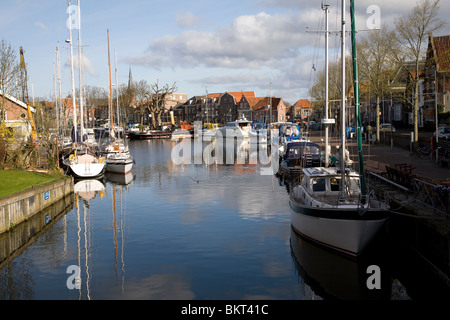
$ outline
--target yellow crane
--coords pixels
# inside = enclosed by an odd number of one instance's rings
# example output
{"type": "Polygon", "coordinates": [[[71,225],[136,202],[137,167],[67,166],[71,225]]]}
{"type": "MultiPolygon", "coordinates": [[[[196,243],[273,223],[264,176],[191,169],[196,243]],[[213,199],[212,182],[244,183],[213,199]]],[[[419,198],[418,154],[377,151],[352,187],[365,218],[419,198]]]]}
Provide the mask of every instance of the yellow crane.
{"type": "Polygon", "coordinates": [[[22,79],[22,92],[23,96],[22,98],[24,103],[26,103],[27,107],[29,121],[31,122],[32,130],[31,135],[32,133],[32,139],[34,144],[36,145],[37,143],[37,133],[35,124],[30,105],[28,103],[28,98],[27,73],[24,55],[24,52],[23,47],[20,47],[20,64],[22,79]]]}

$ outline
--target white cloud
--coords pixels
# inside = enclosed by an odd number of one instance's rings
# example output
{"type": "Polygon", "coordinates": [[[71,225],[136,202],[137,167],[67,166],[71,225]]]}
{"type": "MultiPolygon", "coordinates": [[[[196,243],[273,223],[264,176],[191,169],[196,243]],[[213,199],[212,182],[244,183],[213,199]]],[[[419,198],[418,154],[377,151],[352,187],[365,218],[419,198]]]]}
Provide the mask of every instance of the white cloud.
{"type": "MultiPolygon", "coordinates": [[[[93,64],[90,59],[88,59],[84,54],[83,57],[83,65],[84,71],[94,77],[98,76],[98,72],[95,69],[93,64]]],[[[77,72],[79,68],[79,62],[78,55],[74,55],[74,68],[76,71],[77,72]]],[[[66,67],[70,67],[70,59],[69,57],[65,64],[66,67]]]]}
{"type": "MultiPolygon", "coordinates": [[[[211,84],[217,87],[223,86],[223,90],[238,89],[253,90],[260,88],[266,92],[269,83],[273,83],[273,88],[277,95],[282,96],[287,100],[293,102],[301,95],[305,95],[315,79],[311,70],[314,63],[319,71],[323,66],[324,51],[323,34],[305,32],[307,27],[311,30],[324,30],[324,14],[319,3],[309,1],[289,0],[260,0],[256,3],[260,6],[260,13],[237,16],[227,25],[213,30],[204,28],[187,30],[177,34],[168,34],[152,40],[147,49],[142,55],[128,58],[122,60],[133,65],[150,67],[157,70],[170,69],[176,70],[178,76],[182,77],[182,70],[186,71],[183,81],[191,83],[211,84]],[[278,13],[273,13],[276,6],[278,13]],[[208,70],[199,72],[204,67],[208,70]]],[[[380,25],[392,28],[394,19],[410,11],[414,4],[409,0],[392,1],[382,0],[362,0],[357,3],[356,12],[356,29],[367,29],[367,21],[373,12],[367,12],[368,6],[375,5],[380,7],[381,18],[380,25]]],[[[330,3],[330,30],[340,30],[341,6],[340,1],[323,1],[330,3]]],[[[187,28],[194,28],[201,18],[192,13],[177,14],[176,20],[179,26],[187,28]]],[[[330,38],[330,59],[334,57],[340,45],[340,35],[334,32],[330,38]]],[[[347,30],[350,31],[349,0],[347,2],[347,30]]],[[[450,5],[441,1],[441,9],[450,5]]],[[[365,31],[358,34],[364,35],[365,31]]]]}
{"type": "Polygon", "coordinates": [[[197,16],[195,15],[191,12],[177,12],[175,17],[175,21],[178,26],[182,28],[194,28],[200,26],[203,21],[203,17],[197,16]]]}
{"type": "Polygon", "coordinates": [[[272,15],[262,12],[255,15],[246,15],[238,17],[228,26],[212,32],[189,30],[177,35],[167,35],[153,41],[149,46],[145,55],[126,59],[136,65],[142,65],[156,67],[171,66],[193,67],[201,65],[209,67],[242,68],[257,69],[271,64],[282,58],[292,57],[296,56],[296,48],[307,43],[306,39],[310,36],[305,33],[305,21],[309,20],[309,14],[291,15],[272,15]]]}
{"type": "Polygon", "coordinates": [[[43,30],[47,30],[48,29],[46,25],[44,23],[40,22],[36,22],[35,25],[37,27],[43,30]]]}

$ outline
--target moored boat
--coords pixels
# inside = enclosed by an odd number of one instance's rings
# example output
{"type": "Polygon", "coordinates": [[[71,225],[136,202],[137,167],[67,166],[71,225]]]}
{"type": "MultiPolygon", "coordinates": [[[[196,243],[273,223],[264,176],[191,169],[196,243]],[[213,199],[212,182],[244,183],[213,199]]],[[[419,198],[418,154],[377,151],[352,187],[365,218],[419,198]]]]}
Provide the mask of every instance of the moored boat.
{"type": "Polygon", "coordinates": [[[258,122],[253,122],[252,125],[251,129],[248,134],[249,134],[249,140],[250,144],[267,144],[268,135],[267,130],[264,123],[258,122]]]}
{"type": "MultiPolygon", "coordinates": [[[[323,167],[303,168],[300,177],[300,182],[294,185],[290,190],[290,208],[292,228],[301,235],[315,242],[339,252],[353,256],[357,256],[364,251],[382,228],[389,216],[388,205],[376,199],[372,193],[368,192],[365,180],[363,155],[362,151],[361,122],[355,38],[355,29],[353,3],[351,1],[352,24],[354,88],[355,100],[355,115],[359,162],[359,172],[352,168],[346,167],[346,161],[339,161],[339,167],[328,167],[328,160],[323,167]]],[[[341,127],[340,138],[340,159],[346,159],[345,112],[345,23],[342,23],[341,66],[341,102],[340,123],[345,125],[341,127]]],[[[324,124],[328,124],[328,99],[326,95],[325,104],[325,119],[324,124]]],[[[345,0],[342,0],[342,21],[345,21],[345,0]]],[[[328,140],[328,130],[324,130],[326,141],[328,140]]],[[[328,142],[324,144],[327,155],[328,142]]],[[[329,7],[325,6],[326,15],[329,7]]]]}
{"type": "Polygon", "coordinates": [[[216,138],[240,138],[244,140],[244,141],[248,141],[249,137],[249,133],[252,128],[252,121],[242,118],[235,121],[229,122],[224,126],[219,128],[216,131],[216,138]]]}
{"type": "Polygon", "coordinates": [[[359,186],[359,173],[351,169],[346,169],[345,177],[346,183],[345,191],[341,192],[341,173],[338,167],[314,167],[302,169],[302,181],[293,187],[290,194],[291,223],[294,230],[301,235],[315,242],[340,252],[355,256],[361,253],[380,230],[388,218],[388,213],[386,205],[374,198],[367,198],[365,203],[361,203],[361,190],[359,186]]]}
{"type": "Polygon", "coordinates": [[[109,172],[125,174],[130,172],[133,166],[134,162],[134,160],[130,152],[112,152],[107,155],[106,160],[106,171],[109,172]]]}
{"type": "Polygon", "coordinates": [[[130,132],[128,137],[132,140],[139,140],[160,139],[170,139],[172,134],[172,131],[168,130],[142,130],[144,131],[134,132],[130,132]]]}
{"type": "Polygon", "coordinates": [[[279,168],[282,173],[289,176],[296,175],[301,173],[302,168],[313,167],[319,167],[321,164],[320,146],[315,143],[309,141],[297,140],[286,142],[283,154],[280,154],[281,159],[279,168]]]}
{"type": "Polygon", "coordinates": [[[72,153],[68,154],[63,158],[62,162],[70,171],[75,177],[82,178],[92,178],[101,176],[106,170],[106,165],[105,158],[97,156],[95,152],[87,148],[81,148],[79,149],[75,149],[72,153]]]}

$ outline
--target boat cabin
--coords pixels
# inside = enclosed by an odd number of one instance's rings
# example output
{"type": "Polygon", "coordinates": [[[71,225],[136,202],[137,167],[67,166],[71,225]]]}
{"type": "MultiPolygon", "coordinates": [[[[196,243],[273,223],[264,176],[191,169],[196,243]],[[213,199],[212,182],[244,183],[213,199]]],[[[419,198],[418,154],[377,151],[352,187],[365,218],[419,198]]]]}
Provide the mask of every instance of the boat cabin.
{"type": "Polygon", "coordinates": [[[307,141],[301,141],[297,140],[295,141],[290,141],[286,144],[285,151],[282,157],[282,160],[286,161],[287,166],[290,167],[302,165],[304,167],[316,167],[320,166],[320,146],[315,143],[307,141]]]}
{"type": "MultiPolygon", "coordinates": [[[[303,169],[303,174],[304,172],[302,183],[304,187],[310,194],[314,193],[315,194],[322,193],[325,195],[339,195],[341,182],[341,173],[339,168],[333,167],[328,168],[321,167],[317,168],[307,168],[303,169]]],[[[358,172],[347,170],[345,177],[347,178],[346,189],[346,194],[351,195],[360,195],[360,185],[358,172]]]]}

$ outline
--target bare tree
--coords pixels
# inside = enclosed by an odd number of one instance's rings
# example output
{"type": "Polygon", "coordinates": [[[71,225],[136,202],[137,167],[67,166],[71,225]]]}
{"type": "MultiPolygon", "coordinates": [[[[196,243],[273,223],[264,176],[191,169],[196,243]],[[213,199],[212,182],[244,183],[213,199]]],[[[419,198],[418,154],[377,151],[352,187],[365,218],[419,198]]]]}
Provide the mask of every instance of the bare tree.
{"type": "Polygon", "coordinates": [[[120,111],[122,119],[128,119],[125,121],[128,121],[129,115],[136,106],[136,90],[134,85],[132,86],[121,86],[119,89],[119,99],[120,111]]]}
{"type": "Polygon", "coordinates": [[[135,84],[135,88],[136,100],[137,104],[136,106],[137,110],[141,117],[141,126],[143,126],[145,114],[149,106],[149,103],[151,95],[151,87],[146,80],[141,80],[135,84]]]}
{"type": "Polygon", "coordinates": [[[418,142],[418,108],[419,96],[420,64],[424,58],[426,51],[426,42],[428,34],[439,30],[445,26],[446,22],[438,17],[439,9],[439,0],[421,0],[410,12],[396,19],[394,23],[396,32],[396,40],[397,44],[392,47],[394,48],[398,47],[402,50],[392,52],[397,62],[408,74],[411,81],[413,90],[412,101],[408,101],[413,107],[414,135],[414,141],[418,142]]]}
{"type": "Polygon", "coordinates": [[[151,89],[152,89],[151,94],[151,103],[149,109],[152,115],[152,124],[154,128],[158,122],[159,125],[161,122],[161,116],[165,111],[165,103],[168,96],[172,94],[177,90],[176,83],[173,83],[171,87],[167,84],[160,88],[158,79],[156,83],[152,84],[151,89]]]}
{"type": "Polygon", "coordinates": [[[16,87],[16,83],[19,77],[20,71],[20,67],[17,61],[16,51],[11,47],[12,46],[3,39],[0,44],[0,90],[2,94],[1,103],[1,109],[0,124],[5,120],[5,105],[6,101],[5,94],[11,94],[15,91],[16,87]]]}
{"type": "MultiPolygon", "coordinates": [[[[89,120],[90,115],[96,114],[101,115],[103,111],[107,109],[108,105],[109,93],[105,88],[92,86],[84,86],[84,96],[86,103],[85,109],[85,113],[89,120]]],[[[76,92],[77,97],[79,92],[76,92]]],[[[89,122],[88,120],[85,123],[89,122]]]]}
{"type": "MultiPolygon", "coordinates": [[[[341,89],[341,83],[342,79],[341,74],[341,64],[340,60],[338,61],[329,63],[329,101],[333,101],[336,102],[340,101],[341,89]]],[[[313,86],[309,91],[309,95],[314,99],[313,105],[316,110],[323,112],[325,103],[325,72],[326,71],[322,70],[317,73],[316,82],[313,86]]],[[[349,94],[353,87],[352,76],[352,68],[346,68],[345,74],[346,84],[346,95],[350,95],[349,94]]],[[[351,57],[349,55],[346,59],[346,63],[348,66],[352,65],[350,61],[351,57]]],[[[333,106],[329,110],[330,114],[332,112],[333,106]]],[[[335,112],[337,112],[338,105],[335,108],[335,112]]],[[[327,116],[331,117],[331,114],[327,116]]]]}
{"type": "Polygon", "coordinates": [[[394,44],[394,39],[395,35],[393,31],[389,31],[385,25],[381,30],[375,30],[368,33],[358,42],[359,62],[359,70],[362,80],[367,82],[370,87],[370,93],[375,96],[376,104],[376,140],[380,141],[380,100],[384,94],[389,93],[391,89],[390,84],[396,72],[397,66],[390,52],[395,49],[394,44]]]}

